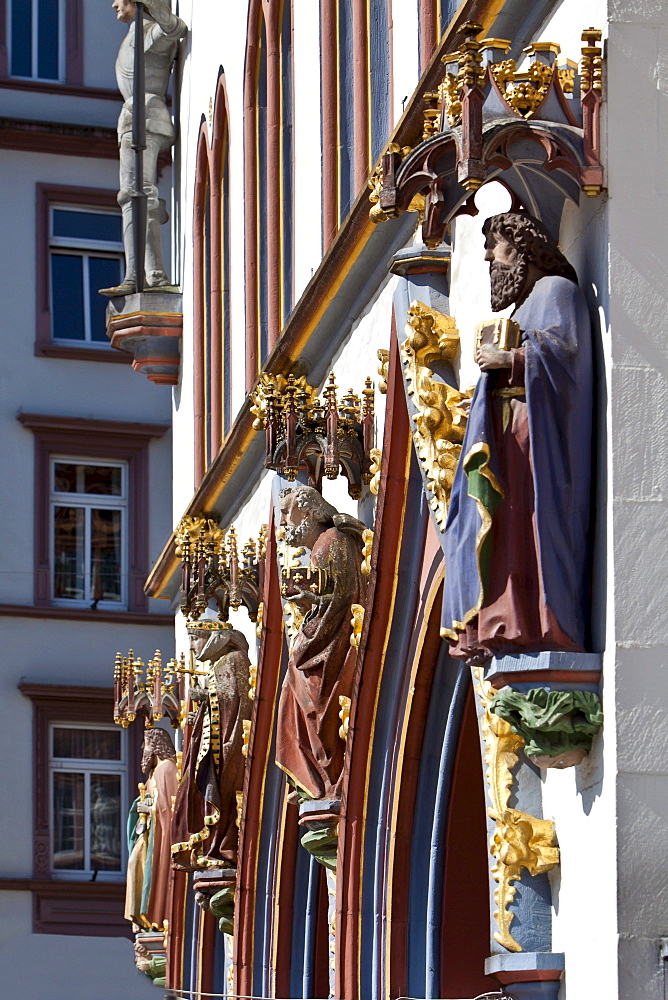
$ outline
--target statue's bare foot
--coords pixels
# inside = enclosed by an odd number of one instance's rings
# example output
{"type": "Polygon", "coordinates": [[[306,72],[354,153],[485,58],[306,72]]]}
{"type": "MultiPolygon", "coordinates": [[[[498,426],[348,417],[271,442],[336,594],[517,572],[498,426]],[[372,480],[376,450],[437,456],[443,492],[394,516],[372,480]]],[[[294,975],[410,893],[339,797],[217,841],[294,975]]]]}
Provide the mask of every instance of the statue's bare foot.
{"type": "Polygon", "coordinates": [[[109,297],[124,296],[136,293],[136,285],[134,281],[125,279],[120,285],[99,290],[99,294],[109,297]]]}

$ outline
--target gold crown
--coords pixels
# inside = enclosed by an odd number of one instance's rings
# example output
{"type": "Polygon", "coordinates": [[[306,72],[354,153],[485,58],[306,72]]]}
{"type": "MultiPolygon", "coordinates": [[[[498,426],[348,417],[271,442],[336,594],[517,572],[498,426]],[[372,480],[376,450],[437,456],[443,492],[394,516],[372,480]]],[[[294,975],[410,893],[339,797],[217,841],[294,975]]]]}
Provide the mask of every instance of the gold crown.
{"type": "Polygon", "coordinates": [[[222,622],[217,620],[207,619],[186,619],[186,627],[188,631],[210,631],[227,630],[232,629],[232,625],[228,622],[222,622]]]}

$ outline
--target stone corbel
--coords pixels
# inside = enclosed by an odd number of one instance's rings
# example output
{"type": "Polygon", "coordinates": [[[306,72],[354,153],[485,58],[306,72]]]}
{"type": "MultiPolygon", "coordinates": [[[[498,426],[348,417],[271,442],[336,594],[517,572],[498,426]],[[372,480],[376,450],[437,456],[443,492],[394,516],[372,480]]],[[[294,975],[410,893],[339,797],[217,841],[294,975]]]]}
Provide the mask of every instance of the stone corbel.
{"type": "Polygon", "coordinates": [[[522,740],[525,756],[538,767],[561,769],[579,765],[590,751],[593,741],[603,724],[603,715],[600,688],[602,657],[596,653],[559,652],[513,654],[494,658],[485,669],[485,677],[495,691],[489,709],[505,721],[522,740]]]}
{"type": "Polygon", "coordinates": [[[180,369],[180,348],[183,330],[182,297],[180,293],[161,291],[152,291],[111,298],[106,310],[107,334],[113,348],[129,353],[133,356],[133,370],[138,371],[156,384],[178,385],[180,369]]]}

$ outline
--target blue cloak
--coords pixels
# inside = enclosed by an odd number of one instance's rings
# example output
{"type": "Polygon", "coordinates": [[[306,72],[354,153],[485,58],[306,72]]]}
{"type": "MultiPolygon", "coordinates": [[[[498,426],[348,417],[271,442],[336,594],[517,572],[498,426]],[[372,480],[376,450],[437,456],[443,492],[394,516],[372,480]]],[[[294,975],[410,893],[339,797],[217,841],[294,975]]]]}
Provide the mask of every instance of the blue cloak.
{"type": "MultiPolygon", "coordinates": [[[[529,295],[512,317],[520,326],[525,357],[525,381],[540,575],[546,602],[566,635],[581,647],[586,647],[589,621],[589,547],[591,490],[593,377],[591,323],[585,299],[579,286],[564,277],[546,276],[538,280],[529,295]]],[[[446,574],[443,605],[442,636],[456,641],[464,627],[475,618],[485,600],[485,585],[491,558],[489,534],[496,507],[513,485],[501,481],[491,416],[492,393],[496,383],[495,372],[482,372],[476,388],[453,486],[444,539],[446,574]]]]}

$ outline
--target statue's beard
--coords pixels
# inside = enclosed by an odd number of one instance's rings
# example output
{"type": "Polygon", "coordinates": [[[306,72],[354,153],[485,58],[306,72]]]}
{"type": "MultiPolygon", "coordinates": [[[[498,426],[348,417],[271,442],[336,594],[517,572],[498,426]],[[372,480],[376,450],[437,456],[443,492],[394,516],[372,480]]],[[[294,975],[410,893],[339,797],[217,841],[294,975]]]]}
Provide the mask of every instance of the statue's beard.
{"type": "Polygon", "coordinates": [[[491,301],[492,311],[498,312],[517,302],[526,282],[528,271],[528,263],[520,258],[514,265],[507,265],[494,261],[490,265],[491,301]]]}
{"type": "Polygon", "coordinates": [[[285,526],[285,531],[284,535],[286,543],[293,546],[303,545],[311,532],[311,522],[308,517],[301,524],[292,526],[290,525],[285,526]]]}

